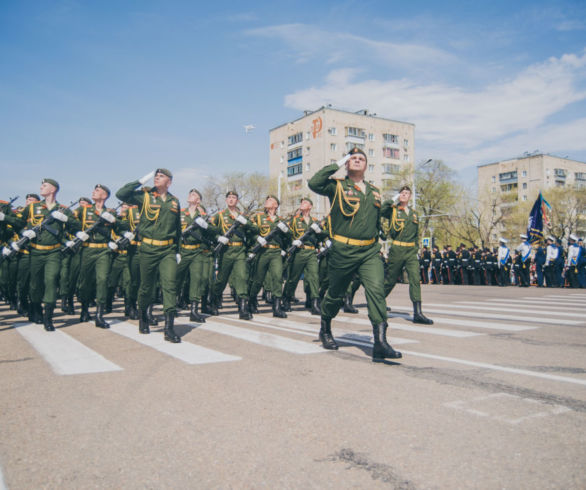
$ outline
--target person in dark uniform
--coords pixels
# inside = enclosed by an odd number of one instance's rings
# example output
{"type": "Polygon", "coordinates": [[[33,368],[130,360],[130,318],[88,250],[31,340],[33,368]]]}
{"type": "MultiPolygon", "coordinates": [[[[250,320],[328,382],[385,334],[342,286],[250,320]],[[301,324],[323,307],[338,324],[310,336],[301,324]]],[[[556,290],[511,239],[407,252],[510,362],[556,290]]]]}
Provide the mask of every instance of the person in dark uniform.
{"type": "Polygon", "coordinates": [[[538,287],[544,287],[544,269],[546,258],[546,251],[541,241],[536,249],[534,262],[535,262],[536,281],[538,287]]]}
{"type": "Polygon", "coordinates": [[[424,246],[421,255],[420,260],[421,280],[423,284],[429,284],[429,270],[431,263],[431,254],[427,246],[424,246]]]}
{"type": "Polygon", "coordinates": [[[433,249],[432,256],[432,284],[441,284],[442,280],[442,261],[443,263],[442,255],[438,247],[434,245],[432,251],[433,249]]]}

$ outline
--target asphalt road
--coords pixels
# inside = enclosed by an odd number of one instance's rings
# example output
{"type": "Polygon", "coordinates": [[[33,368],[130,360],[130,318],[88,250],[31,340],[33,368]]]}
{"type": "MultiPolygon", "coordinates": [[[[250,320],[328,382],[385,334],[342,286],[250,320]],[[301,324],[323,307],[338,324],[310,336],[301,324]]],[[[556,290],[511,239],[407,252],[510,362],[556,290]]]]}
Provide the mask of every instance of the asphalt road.
{"type": "Polygon", "coordinates": [[[333,321],[334,334],[342,346],[336,353],[322,350],[316,336],[320,323],[298,304],[285,320],[273,318],[267,305],[251,322],[239,321],[228,298],[222,314],[201,325],[189,323],[184,311],[176,327],[184,342],[175,345],[164,342],[158,327],[148,336],[138,336],[136,322],[124,322],[120,306],[107,318],[119,321],[107,332],[63,315],[56,317],[57,332],[47,334],[40,325],[29,325],[4,306],[0,307],[0,489],[161,488],[392,488],[411,489],[498,488],[586,488],[586,290],[449,286],[423,286],[423,311],[437,322],[431,328],[411,324],[407,285],[398,285],[389,298],[391,344],[405,355],[398,363],[371,363],[371,332],[361,289],[358,294],[359,315],[341,314],[333,321]]]}

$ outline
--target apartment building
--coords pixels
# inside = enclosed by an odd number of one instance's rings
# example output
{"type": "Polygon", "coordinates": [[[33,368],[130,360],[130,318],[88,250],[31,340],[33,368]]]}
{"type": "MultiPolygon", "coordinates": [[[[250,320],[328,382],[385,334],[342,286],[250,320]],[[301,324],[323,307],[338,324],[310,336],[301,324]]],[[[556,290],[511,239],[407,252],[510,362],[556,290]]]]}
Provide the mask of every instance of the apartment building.
{"type": "MultiPolygon", "coordinates": [[[[380,117],[365,110],[350,112],[325,106],[313,111],[305,111],[304,115],[293,121],[285,123],[270,130],[269,177],[277,180],[281,196],[281,214],[291,213],[297,208],[300,197],[310,196],[314,203],[314,214],[321,217],[329,212],[329,204],[327,198],[314,195],[307,186],[308,180],[321,168],[337,161],[355,146],[361,149],[366,153],[368,161],[366,179],[381,189],[384,195],[389,195],[399,189],[401,182],[400,175],[407,165],[413,167],[414,161],[414,124],[380,117]]],[[[335,175],[341,177],[345,174],[343,168],[335,175]]]]}

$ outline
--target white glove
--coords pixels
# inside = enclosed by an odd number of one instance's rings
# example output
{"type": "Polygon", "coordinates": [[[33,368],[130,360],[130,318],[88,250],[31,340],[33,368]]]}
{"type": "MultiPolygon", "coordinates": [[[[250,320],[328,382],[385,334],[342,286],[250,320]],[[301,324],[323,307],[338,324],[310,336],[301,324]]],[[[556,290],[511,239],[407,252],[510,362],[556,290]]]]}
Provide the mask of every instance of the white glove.
{"type": "Polygon", "coordinates": [[[287,233],[289,232],[289,228],[288,228],[287,224],[281,221],[281,222],[278,223],[277,226],[283,233],[287,233]]]}
{"type": "Polygon", "coordinates": [[[351,155],[349,154],[345,156],[337,162],[338,167],[340,167],[344,166],[346,162],[350,159],[351,155]]]}
{"type": "Polygon", "coordinates": [[[112,250],[114,251],[118,249],[119,248],[117,244],[115,242],[111,241],[108,243],[108,247],[112,250]]]}
{"type": "Polygon", "coordinates": [[[329,239],[327,239],[325,243],[325,247],[328,248],[330,248],[332,244],[331,240],[329,239]]]}
{"type": "Polygon", "coordinates": [[[286,252],[285,250],[281,250],[281,256],[284,257],[286,256],[286,252]]]}
{"type": "Polygon", "coordinates": [[[176,255],[176,261],[178,265],[181,261],[181,256],[178,252],[176,255]]]}
{"type": "Polygon", "coordinates": [[[255,254],[253,253],[249,253],[248,258],[252,260],[255,256],[255,254]]]}
{"type": "Polygon", "coordinates": [[[3,247],[2,251],[2,255],[6,256],[10,254],[11,252],[11,250],[7,247],[3,247]]]}
{"type": "Polygon", "coordinates": [[[320,247],[319,249],[319,253],[321,253],[325,251],[327,249],[324,247],[320,247]]]}
{"type": "Polygon", "coordinates": [[[195,221],[198,226],[203,229],[207,229],[208,228],[208,224],[202,217],[198,216],[195,221]]]}
{"type": "Polygon", "coordinates": [[[229,241],[229,238],[228,238],[224,236],[219,236],[217,239],[218,242],[224,244],[222,245],[226,245],[229,241]]]}
{"type": "Polygon", "coordinates": [[[15,241],[11,243],[11,248],[16,251],[19,251],[20,249],[20,248],[17,242],[15,241]]]}
{"type": "Polygon", "coordinates": [[[72,248],[74,244],[75,243],[71,240],[70,240],[66,242],[65,245],[68,248],[72,248]]]}
{"type": "Polygon", "coordinates": [[[114,223],[116,220],[116,218],[110,213],[106,211],[101,213],[100,217],[110,223],[114,223]]]}
{"type": "Polygon", "coordinates": [[[243,225],[246,225],[247,223],[247,218],[242,215],[240,215],[236,218],[236,222],[237,221],[243,225]]]}
{"type": "Polygon", "coordinates": [[[23,237],[27,237],[29,240],[33,240],[36,236],[36,233],[31,229],[27,230],[25,230],[22,234],[23,237]]]}
{"type": "Polygon", "coordinates": [[[83,231],[79,231],[76,233],[76,237],[80,239],[80,240],[84,242],[88,240],[89,239],[89,235],[85,232],[83,231]]]}
{"type": "Polygon", "coordinates": [[[310,227],[316,233],[321,233],[321,229],[317,223],[312,223],[310,227]]]}
{"type": "Polygon", "coordinates": [[[299,248],[303,245],[301,240],[297,240],[299,239],[295,240],[291,243],[296,247],[299,248]]]}
{"type": "Polygon", "coordinates": [[[51,214],[52,217],[57,220],[62,222],[66,222],[68,221],[68,217],[63,213],[60,211],[53,211],[51,214]]]}
{"type": "Polygon", "coordinates": [[[138,180],[141,185],[143,185],[152,178],[154,177],[155,173],[155,171],[151,171],[151,172],[144,176],[138,180]]]}
{"type": "Polygon", "coordinates": [[[395,205],[396,205],[400,202],[399,201],[400,194],[395,194],[397,195],[393,196],[392,200],[395,205]]]}
{"type": "Polygon", "coordinates": [[[265,246],[267,243],[266,239],[264,237],[260,236],[257,237],[257,242],[263,246],[265,246]]]}
{"type": "Polygon", "coordinates": [[[123,236],[130,241],[134,240],[135,236],[135,234],[129,231],[127,231],[123,233],[123,236]]]}
{"type": "Polygon", "coordinates": [[[0,221],[4,221],[5,218],[5,214],[4,213],[0,211],[0,221]]]}

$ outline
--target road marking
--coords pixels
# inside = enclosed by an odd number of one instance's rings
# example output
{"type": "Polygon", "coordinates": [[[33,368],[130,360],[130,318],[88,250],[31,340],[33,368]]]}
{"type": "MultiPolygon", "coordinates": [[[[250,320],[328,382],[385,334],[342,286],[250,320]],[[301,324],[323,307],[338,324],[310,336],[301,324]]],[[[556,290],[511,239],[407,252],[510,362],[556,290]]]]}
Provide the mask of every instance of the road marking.
{"type": "MultiPolygon", "coordinates": [[[[502,308],[487,306],[473,306],[468,304],[464,305],[450,304],[450,308],[463,309],[479,310],[498,311],[510,311],[516,313],[537,313],[533,310],[529,309],[507,308],[502,308]]],[[[552,312],[551,315],[556,315],[574,317],[583,317],[583,313],[580,314],[576,313],[556,312],[552,312]]],[[[441,307],[445,305],[441,304],[429,303],[428,305],[434,307],[441,307]]],[[[546,312],[540,313],[541,314],[547,314],[546,312]]],[[[462,303],[468,303],[467,301],[462,303]]]]}
{"type": "Polygon", "coordinates": [[[570,300],[574,301],[578,299],[578,298],[585,299],[586,299],[586,296],[577,294],[571,294],[567,295],[548,295],[547,298],[552,298],[565,300],[570,301],[570,300]]]}
{"type": "Polygon", "coordinates": [[[3,474],[1,466],[0,468],[0,490],[8,490],[8,488],[5,482],[4,476],[3,474]]]}
{"type": "Polygon", "coordinates": [[[470,320],[465,320],[449,318],[450,319],[433,317],[434,324],[442,324],[459,325],[471,328],[477,328],[510,331],[523,331],[536,329],[540,327],[522,326],[502,323],[486,322],[481,322],[470,320]]]}
{"type": "MultiPolygon", "coordinates": [[[[520,304],[518,305],[505,302],[491,302],[488,306],[495,306],[506,307],[504,308],[486,308],[491,310],[519,311],[546,310],[550,311],[552,315],[561,315],[583,317],[586,313],[583,308],[564,306],[550,306],[541,304],[537,305],[529,304],[520,304]],[[530,308],[533,310],[518,310],[516,306],[530,308]],[[566,313],[568,310],[581,311],[580,313],[566,313]],[[563,312],[557,311],[558,310],[563,310],[563,312]]],[[[486,305],[486,302],[470,301],[458,301],[458,305],[486,305]]]]}
{"type": "MultiPolygon", "coordinates": [[[[463,338],[486,335],[482,333],[454,330],[431,327],[427,327],[411,326],[389,322],[389,328],[392,330],[401,330],[410,332],[425,333],[435,335],[446,336],[450,337],[463,338]]],[[[337,320],[347,321],[351,323],[357,323],[363,325],[371,325],[370,320],[365,319],[354,316],[350,317],[346,316],[337,316],[337,320]]],[[[299,312],[300,316],[310,316],[310,312],[299,312]]]]}
{"type": "MultiPolygon", "coordinates": [[[[571,320],[557,319],[551,319],[540,317],[536,317],[507,315],[492,313],[465,312],[439,308],[429,308],[426,304],[425,308],[425,312],[437,313],[444,315],[464,316],[469,317],[487,319],[487,318],[527,322],[534,322],[540,324],[567,325],[579,325],[581,322],[571,320]]],[[[410,308],[406,306],[396,306],[396,308],[404,309],[408,310],[410,308]]],[[[451,308],[454,305],[451,305],[447,308],[451,308]]]]}
{"type": "Polygon", "coordinates": [[[191,365],[236,361],[242,360],[241,357],[230,355],[187,342],[183,341],[178,344],[173,344],[164,340],[164,334],[161,332],[153,332],[147,335],[139,333],[137,326],[128,322],[120,321],[112,321],[110,330],[115,333],[133,340],[191,365]]]}
{"type": "Polygon", "coordinates": [[[416,357],[420,357],[460,364],[492,370],[540,378],[554,381],[558,381],[582,385],[586,385],[586,379],[580,379],[543,373],[523,369],[511,368],[498,365],[455,358],[430,354],[408,351],[403,351],[404,354],[412,355],[416,357]]]}
{"type": "Polygon", "coordinates": [[[521,304],[527,306],[533,306],[533,304],[544,305],[548,305],[549,307],[558,308],[570,307],[570,309],[583,308],[586,306],[585,302],[571,302],[556,300],[549,300],[545,298],[539,299],[532,298],[530,299],[523,299],[489,298],[487,301],[491,302],[491,305],[494,302],[503,302],[517,304],[521,304]]]}
{"type": "Polygon", "coordinates": [[[198,325],[197,330],[203,330],[229,336],[257,344],[277,349],[296,354],[310,354],[327,352],[319,346],[306,342],[288,338],[269,333],[256,331],[244,328],[208,320],[204,323],[198,325]]]}
{"type": "Polygon", "coordinates": [[[59,329],[53,332],[48,332],[40,325],[29,323],[17,323],[13,325],[17,332],[30,343],[58,375],[71,375],[119,371],[123,369],[59,329]]]}
{"type": "MultiPolygon", "coordinates": [[[[317,338],[319,333],[320,327],[312,327],[305,324],[300,324],[296,322],[280,319],[278,321],[279,326],[272,325],[277,319],[257,316],[251,321],[241,320],[234,317],[237,315],[226,315],[231,320],[248,324],[255,323],[263,327],[290,332],[317,338]]],[[[372,347],[373,339],[372,335],[361,332],[344,332],[339,335],[334,331],[336,339],[346,338],[349,340],[359,340],[361,345],[369,342],[372,347]]],[[[417,340],[393,337],[389,337],[389,342],[398,345],[416,343],[420,343],[417,340]]]]}

